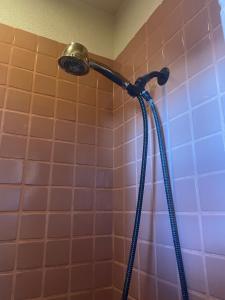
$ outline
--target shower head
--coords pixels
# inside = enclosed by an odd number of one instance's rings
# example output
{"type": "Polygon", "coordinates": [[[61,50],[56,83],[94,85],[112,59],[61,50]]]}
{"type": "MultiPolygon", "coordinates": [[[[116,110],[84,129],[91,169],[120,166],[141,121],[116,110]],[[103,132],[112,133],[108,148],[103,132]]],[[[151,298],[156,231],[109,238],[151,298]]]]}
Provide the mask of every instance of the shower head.
{"type": "Polygon", "coordinates": [[[132,84],[125,78],[120,74],[107,66],[92,59],[89,59],[88,52],[85,46],[79,43],[73,42],[66,47],[58,61],[59,66],[68,73],[78,76],[81,76],[87,74],[91,68],[100,73],[127,91],[130,96],[135,97],[139,95],[144,90],[146,85],[148,81],[157,76],[159,86],[160,85],[164,85],[167,81],[169,77],[169,68],[164,68],[159,72],[155,71],[144,75],[136,80],[135,84],[132,84]]]}
{"type": "Polygon", "coordinates": [[[66,47],[58,61],[59,66],[67,72],[77,76],[81,76],[87,74],[89,71],[90,67],[89,63],[88,52],[86,48],[82,45],[81,44],[72,42],[71,44],[66,47]]]}
{"type": "Polygon", "coordinates": [[[67,46],[58,60],[58,63],[61,68],[68,73],[78,76],[81,76],[87,74],[91,68],[100,73],[106,77],[122,87],[122,88],[126,89],[130,83],[123,76],[116,72],[111,69],[107,66],[94,60],[90,60],[88,55],[88,51],[85,46],[79,43],[72,43],[67,46]]]}

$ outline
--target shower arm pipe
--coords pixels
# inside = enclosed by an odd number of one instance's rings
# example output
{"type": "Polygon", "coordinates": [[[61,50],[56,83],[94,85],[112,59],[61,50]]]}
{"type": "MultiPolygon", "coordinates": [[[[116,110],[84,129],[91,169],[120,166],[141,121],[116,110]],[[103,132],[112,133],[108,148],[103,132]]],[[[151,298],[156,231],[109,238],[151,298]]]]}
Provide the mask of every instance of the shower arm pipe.
{"type": "Polygon", "coordinates": [[[113,70],[107,66],[92,59],[90,59],[89,62],[90,67],[99,73],[111,80],[118,85],[124,89],[127,89],[128,86],[132,84],[127,80],[127,79],[117,72],[113,70]]]}
{"type": "Polygon", "coordinates": [[[107,66],[94,60],[89,60],[90,67],[99,73],[100,73],[121,87],[126,90],[131,97],[136,97],[140,95],[145,89],[146,84],[153,78],[157,78],[157,81],[160,86],[164,85],[167,81],[169,77],[169,70],[168,68],[164,68],[159,71],[156,71],[150,72],[138,78],[135,82],[135,84],[130,83],[127,79],[117,72],[113,70],[107,66]]]}

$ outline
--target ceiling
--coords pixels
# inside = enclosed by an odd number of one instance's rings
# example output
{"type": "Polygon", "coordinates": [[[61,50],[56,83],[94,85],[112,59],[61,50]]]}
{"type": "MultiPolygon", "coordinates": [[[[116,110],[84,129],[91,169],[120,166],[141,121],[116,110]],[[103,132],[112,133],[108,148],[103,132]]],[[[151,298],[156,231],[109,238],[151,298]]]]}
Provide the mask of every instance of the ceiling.
{"type": "Polygon", "coordinates": [[[100,9],[105,11],[111,14],[116,14],[117,11],[124,0],[84,0],[82,1],[98,9],[100,9]]]}

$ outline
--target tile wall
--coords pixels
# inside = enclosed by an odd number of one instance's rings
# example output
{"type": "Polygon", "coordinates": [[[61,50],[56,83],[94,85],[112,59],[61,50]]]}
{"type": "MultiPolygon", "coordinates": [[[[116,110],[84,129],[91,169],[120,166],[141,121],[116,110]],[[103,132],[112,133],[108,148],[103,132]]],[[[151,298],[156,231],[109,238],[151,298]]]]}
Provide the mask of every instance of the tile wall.
{"type": "MultiPolygon", "coordinates": [[[[84,300],[110,298],[112,277],[112,216],[111,212],[112,200],[113,168],[112,91],[112,84],[96,74],[91,72],[88,76],[80,78],[68,75],[57,68],[57,59],[65,45],[19,30],[0,24],[0,300],[42,299],[73,300],[80,299],[84,300]]],[[[110,65],[111,61],[98,57],[97,58],[110,65]]]]}
{"type": "MultiPolygon", "coordinates": [[[[149,70],[157,70],[167,65],[172,73],[166,88],[158,88],[152,82],[148,87],[155,99],[164,127],[174,194],[181,243],[188,285],[191,300],[210,299],[225,299],[224,273],[225,269],[225,147],[225,48],[220,21],[218,0],[165,0],[159,7],[116,60],[115,67],[132,81],[149,70]]],[[[150,142],[143,215],[141,222],[140,236],[131,288],[130,299],[175,300],[180,299],[179,283],[163,185],[158,146],[152,117],[149,118],[150,142]]],[[[142,138],[142,120],[138,104],[130,98],[118,88],[114,86],[114,187],[113,210],[114,221],[113,232],[113,277],[114,299],[119,300],[121,292],[131,236],[140,170],[142,138]]]]}

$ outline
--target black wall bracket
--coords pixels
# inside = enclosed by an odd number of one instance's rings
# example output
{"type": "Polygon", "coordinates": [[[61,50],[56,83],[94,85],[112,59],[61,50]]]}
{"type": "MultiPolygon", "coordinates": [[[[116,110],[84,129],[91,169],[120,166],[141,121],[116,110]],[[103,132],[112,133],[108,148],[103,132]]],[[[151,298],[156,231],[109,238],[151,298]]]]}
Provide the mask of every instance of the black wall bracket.
{"type": "Polygon", "coordinates": [[[141,92],[145,90],[145,87],[146,85],[151,79],[156,78],[159,85],[161,86],[166,84],[169,78],[170,72],[168,68],[166,66],[159,71],[154,71],[144,75],[138,78],[135,82],[135,84],[129,84],[126,88],[127,91],[130,96],[135,97],[141,94],[141,92]]]}

